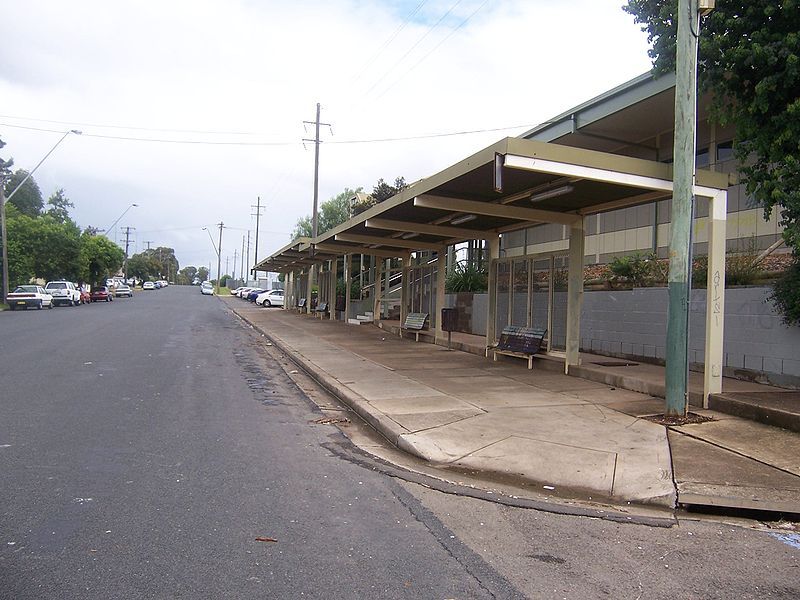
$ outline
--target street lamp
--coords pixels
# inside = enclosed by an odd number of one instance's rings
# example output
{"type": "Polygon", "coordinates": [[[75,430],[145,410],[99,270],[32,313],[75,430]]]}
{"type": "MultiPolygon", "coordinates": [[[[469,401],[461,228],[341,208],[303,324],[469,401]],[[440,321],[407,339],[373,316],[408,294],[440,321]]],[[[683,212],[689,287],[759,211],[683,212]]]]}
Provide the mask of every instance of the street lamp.
{"type": "Polygon", "coordinates": [[[5,201],[10,201],[11,199],[24,184],[36,171],[69,134],[81,135],[83,133],[78,130],[69,130],[62,136],[50,150],[16,187],[8,196],[5,201]]]}
{"type": "Polygon", "coordinates": [[[219,245],[214,244],[214,240],[209,231],[206,227],[203,228],[208,234],[212,244],[213,245],[218,258],[218,264],[216,290],[216,294],[219,295],[221,278],[221,260],[222,238],[222,233],[224,226],[223,222],[218,223],[219,231],[219,245]]]}
{"type": "Polygon", "coordinates": [[[129,210],[134,207],[138,207],[140,205],[133,203],[128,206],[118,218],[114,221],[110,227],[104,230],[107,236],[109,231],[113,230],[116,225],[129,210]]]}
{"type": "Polygon", "coordinates": [[[204,227],[201,229],[207,232],[213,247],[214,247],[215,253],[215,254],[219,255],[219,250],[218,252],[217,247],[207,227],[204,227]]]}
{"type": "Polygon", "coordinates": [[[6,202],[12,198],[22,186],[44,162],[69,134],[73,134],[80,135],[82,132],[78,130],[70,130],[65,133],[38,163],[5,199],[4,192],[5,181],[0,178],[0,235],[2,238],[2,291],[0,291],[0,303],[5,303],[7,298],[8,290],[8,265],[7,246],[6,215],[5,206],[6,202]]]}

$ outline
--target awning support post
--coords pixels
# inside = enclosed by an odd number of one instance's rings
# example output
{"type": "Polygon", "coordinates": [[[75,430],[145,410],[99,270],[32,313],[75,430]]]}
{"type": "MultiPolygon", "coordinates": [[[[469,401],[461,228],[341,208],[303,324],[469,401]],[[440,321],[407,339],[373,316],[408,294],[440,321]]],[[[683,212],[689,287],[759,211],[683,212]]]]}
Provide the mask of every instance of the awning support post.
{"type": "Polygon", "coordinates": [[[706,298],[706,318],[704,372],[703,407],[708,408],[709,394],[722,392],[722,373],[724,354],[723,346],[724,322],[726,236],[727,191],[722,190],[709,199],[709,223],[708,266],[706,298]]]}
{"type": "MultiPolygon", "coordinates": [[[[569,373],[570,366],[580,366],[580,322],[582,309],[583,291],[584,236],[583,217],[577,222],[571,225],[569,245],[569,261],[567,299],[566,348],[565,373],[569,373]]],[[[552,336],[554,332],[550,331],[547,335],[552,336]]]]}
{"type": "Polygon", "coordinates": [[[488,357],[488,348],[496,342],[496,321],[497,299],[497,259],[499,259],[500,249],[500,235],[487,239],[489,256],[488,267],[488,280],[487,284],[489,294],[487,306],[486,337],[485,343],[488,357]]]}

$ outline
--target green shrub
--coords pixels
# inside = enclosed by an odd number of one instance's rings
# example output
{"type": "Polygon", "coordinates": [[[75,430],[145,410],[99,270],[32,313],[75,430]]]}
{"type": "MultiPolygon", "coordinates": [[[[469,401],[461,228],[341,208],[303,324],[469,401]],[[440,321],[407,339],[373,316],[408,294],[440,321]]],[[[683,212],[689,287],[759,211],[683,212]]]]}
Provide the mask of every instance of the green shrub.
{"type": "Polygon", "coordinates": [[[612,273],[612,280],[629,283],[635,287],[644,287],[652,284],[660,273],[661,269],[655,254],[651,253],[637,253],[620,257],[614,258],[609,265],[609,269],[612,273]]]}
{"type": "Polygon", "coordinates": [[[488,288],[488,276],[485,269],[480,269],[471,264],[457,263],[452,273],[447,276],[445,283],[447,293],[468,292],[485,292],[488,288]]]}
{"type": "Polygon", "coordinates": [[[769,298],[773,303],[777,311],[781,313],[783,321],[787,326],[796,325],[800,325],[800,258],[796,257],[791,265],[784,273],[782,277],[775,281],[772,292],[769,298]]]}
{"type": "MultiPolygon", "coordinates": [[[[361,291],[360,284],[358,280],[352,280],[351,283],[351,300],[356,298],[356,300],[361,298],[361,291]]],[[[344,297],[346,292],[346,287],[345,282],[343,278],[338,278],[336,286],[336,293],[337,297],[344,297]]]]}
{"type": "Polygon", "coordinates": [[[749,242],[747,248],[744,252],[735,254],[728,254],[726,258],[726,286],[745,285],[753,285],[762,271],[757,262],[758,254],[757,244],[754,235],[749,242]]]}

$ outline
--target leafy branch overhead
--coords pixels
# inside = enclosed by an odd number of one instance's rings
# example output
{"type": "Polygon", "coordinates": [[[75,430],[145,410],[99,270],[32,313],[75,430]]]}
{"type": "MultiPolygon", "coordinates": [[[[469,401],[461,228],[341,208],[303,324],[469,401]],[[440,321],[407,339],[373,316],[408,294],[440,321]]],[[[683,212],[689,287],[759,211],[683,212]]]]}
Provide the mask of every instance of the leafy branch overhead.
{"type": "MultiPolygon", "coordinates": [[[[796,0],[717,0],[715,10],[702,19],[699,42],[698,77],[700,90],[711,93],[711,116],[718,124],[735,126],[734,150],[747,190],[764,209],[766,218],[776,211],[783,229],[783,238],[795,257],[795,265],[775,287],[773,300],[788,322],[800,323],[800,290],[795,286],[800,268],[800,92],[800,2],[796,0]]],[[[623,9],[641,23],[652,45],[650,52],[656,75],[674,71],[677,33],[677,0],[629,0],[623,9]]]]}
{"type": "MultiPolygon", "coordinates": [[[[786,243],[797,255],[800,250],[800,93],[800,3],[796,0],[717,0],[715,9],[701,21],[698,62],[698,80],[701,91],[712,91],[712,118],[719,124],[733,124],[736,130],[734,148],[747,189],[763,207],[767,216],[774,210],[778,211],[786,243]]],[[[677,33],[677,0],[629,0],[624,10],[630,13],[648,34],[656,75],[674,71],[677,33]]]]}

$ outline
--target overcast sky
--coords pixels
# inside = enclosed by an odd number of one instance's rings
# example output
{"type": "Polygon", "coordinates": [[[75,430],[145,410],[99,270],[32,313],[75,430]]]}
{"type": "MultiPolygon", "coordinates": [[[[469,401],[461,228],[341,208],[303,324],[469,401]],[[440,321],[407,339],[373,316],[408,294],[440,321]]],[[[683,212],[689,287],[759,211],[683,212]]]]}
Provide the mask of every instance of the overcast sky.
{"type": "Polygon", "coordinates": [[[0,0],[3,18],[0,22],[0,136],[6,143],[3,158],[14,158],[16,168],[32,169],[68,129],[80,129],[84,135],[69,135],[34,175],[45,197],[61,186],[75,205],[73,216],[81,227],[108,228],[132,203],[136,203],[108,236],[121,242],[120,226],[135,227],[133,253],[151,245],[174,247],[181,266],[217,263],[205,228],[224,221],[223,262],[241,252],[243,235],[256,229],[252,206],[259,195],[265,208],[260,224],[259,259],[287,244],[297,219],[312,212],[314,146],[301,141],[315,135],[302,121],[314,121],[317,101],[321,104],[323,122],[320,167],[320,203],[349,187],[370,190],[380,177],[390,182],[402,175],[409,182],[428,176],[504,137],[513,136],[650,69],[646,37],[621,8],[622,0],[525,1],[483,0],[225,0],[150,0],[126,1],[0,0]],[[423,137],[458,132],[473,132],[441,137],[423,137]]]}

